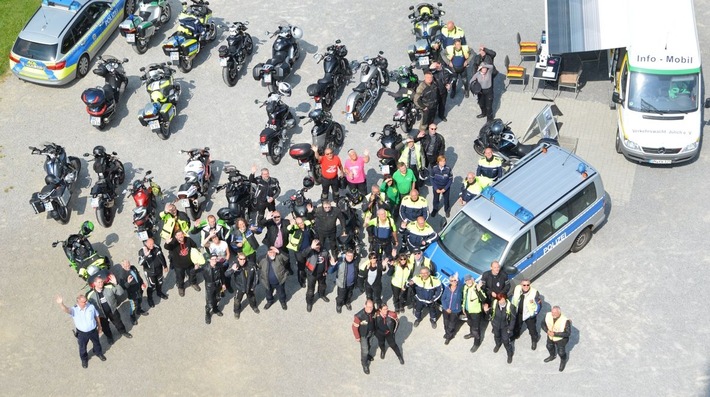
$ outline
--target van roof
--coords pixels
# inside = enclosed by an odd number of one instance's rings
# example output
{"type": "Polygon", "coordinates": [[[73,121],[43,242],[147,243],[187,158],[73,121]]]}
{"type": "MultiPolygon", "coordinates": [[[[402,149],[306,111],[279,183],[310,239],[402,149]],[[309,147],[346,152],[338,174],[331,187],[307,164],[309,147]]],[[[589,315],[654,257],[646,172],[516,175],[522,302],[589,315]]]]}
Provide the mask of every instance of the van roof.
{"type": "Polygon", "coordinates": [[[697,34],[693,0],[676,0],[671,3],[664,0],[647,0],[639,3],[637,7],[630,7],[628,20],[629,24],[628,30],[630,37],[628,49],[628,58],[630,70],[650,73],[663,74],[675,71],[673,74],[700,72],[701,59],[697,34]]]}
{"type": "Polygon", "coordinates": [[[522,159],[511,171],[489,189],[471,201],[464,207],[463,211],[494,233],[507,240],[512,239],[525,224],[530,222],[571,191],[584,182],[581,172],[587,172],[587,180],[596,175],[597,171],[581,158],[561,147],[553,145],[546,146],[545,152],[542,145],[522,159]]]}
{"type": "Polygon", "coordinates": [[[25,40],[46,44],[57,44],[62,31],[65,30],[72,20],[77,14],[90,0],[43,0],[41,5],[18,36],[25,40]]]}

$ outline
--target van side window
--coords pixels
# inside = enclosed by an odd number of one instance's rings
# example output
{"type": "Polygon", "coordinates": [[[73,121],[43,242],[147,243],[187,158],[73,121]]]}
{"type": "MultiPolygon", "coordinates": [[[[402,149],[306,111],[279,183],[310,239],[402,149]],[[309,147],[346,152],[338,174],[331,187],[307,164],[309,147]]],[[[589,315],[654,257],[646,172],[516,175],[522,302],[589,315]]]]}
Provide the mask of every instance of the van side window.
{"type": "Polygon", "coordinates": [[[529,231],[520,237],[513,243],[506,259],[505,263],[509,265],[514,265],[530,253],[531,249],[530,238],[531,232],[529,231]]]}
{"type": "Polygon", "coordinates": [[[569,209],[569,217],[573,219],[583,212],[583,211],[597,200],[597,196],[596,187],[594,183],[592,183],[585,187],[582,191],[578,193],[570,200],[568,205],[569,209]]]}
{"type": "Polygon", "coordinates": [[[549,216],[543,219],[535,226],[536,240],[539,246],[553,234],[565,226],[571,220],[575,218],[588,208],[592,204],[596,201],[597,197],[596,192],[596,187],[594,183],[590,183],[581,191],[576,194],[572,198],[562,205],[549,216]]]}
{"type": "Polygon", "coordinates": [[[547,217],[542,220],[535,226],[536,239],[538,245],[542,244],[552,233],[553,231],[550,217],[547,217]]]}

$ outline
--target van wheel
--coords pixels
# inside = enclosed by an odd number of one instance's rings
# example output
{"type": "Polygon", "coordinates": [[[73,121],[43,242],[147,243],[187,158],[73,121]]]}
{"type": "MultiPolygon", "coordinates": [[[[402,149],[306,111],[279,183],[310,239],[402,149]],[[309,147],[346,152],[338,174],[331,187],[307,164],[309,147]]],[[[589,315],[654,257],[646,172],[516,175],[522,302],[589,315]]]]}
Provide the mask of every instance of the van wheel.
{"type": "Polygon", "coordinates": [[[619,135],[619,131],[618,127],[617,127],[615,143],[615,149],[618,154],[620,154],[622,153],[621,146],[621,141],[619,135]]]}
{"type": "Polygon", "coordinates": [[[591,228],[587,227],[581,232],[579,234],[575,239],[570,251],[574,253],[578,252],[586,246],[590,240],[592,236],[591,228]]]}
{"type": "Polygon", "coordinates": [[[85,53],[85,54],[82,55],[78,61],[77,66],[77,79],[81,79],[87,75],[90,69],[90,60],[89,55],[85,53]]]}

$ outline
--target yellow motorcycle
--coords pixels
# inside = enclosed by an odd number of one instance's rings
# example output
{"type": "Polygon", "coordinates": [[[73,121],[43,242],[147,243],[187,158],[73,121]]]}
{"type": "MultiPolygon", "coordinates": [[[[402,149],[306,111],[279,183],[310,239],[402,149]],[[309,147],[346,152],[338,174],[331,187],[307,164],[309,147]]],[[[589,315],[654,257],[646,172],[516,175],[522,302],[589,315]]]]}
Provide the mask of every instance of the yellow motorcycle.
{"type": "Polygon", "coordinates": [[[193,4],[188,5],[188,2],[182,2],[183,9],[178,18],[179,24],[177,31],[165,40],[162,46],[165,55],[169,56],[171,61],[175,63],[182,72],[187,73],[192,69],[194,59],[199,52],[202,45],[216,39],[217,28],[212,18],[212,11],[208,8],[209,2],[201,0],[192,0],[193,4]]]}
{"type": "Polygon", "coordinates": [[[151,102],[146,105],[141,111],[138,117],[140,122],[143,126],[147,126],[162,139],[165,140],[169,138],[171,133],[170,128],[171,123],[177,112],[176,106],[178,102],[181,90],[179,83],[175,82],[173,76],[176,70],[169,66],[173,65],[169,62],[158,64],[152,64],[147,67],[143,67],[139,70],[144,74],[141,76],[142,84],[146,84],[146,89],[150,97],[151,102]]]}

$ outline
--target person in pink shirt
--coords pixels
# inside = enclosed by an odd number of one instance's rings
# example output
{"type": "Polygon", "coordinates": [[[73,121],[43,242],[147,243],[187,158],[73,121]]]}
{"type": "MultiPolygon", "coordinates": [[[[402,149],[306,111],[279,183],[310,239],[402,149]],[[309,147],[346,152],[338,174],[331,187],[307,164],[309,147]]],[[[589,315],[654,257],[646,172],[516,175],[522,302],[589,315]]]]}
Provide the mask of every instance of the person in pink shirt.
{"type": "Polygon", "coordinates": [[[364,197],[368,192],[366,180],[366,175],[364,165],[370,161],[369,153],[367,149],[363,152],[363,156],[358,156],[357,152],[353,149],[348,149],[348,158],[344,164],[344,171],[348,186],[349,189],[357,189],[364,197]]]}

